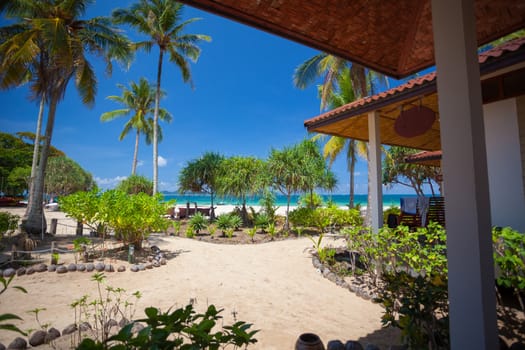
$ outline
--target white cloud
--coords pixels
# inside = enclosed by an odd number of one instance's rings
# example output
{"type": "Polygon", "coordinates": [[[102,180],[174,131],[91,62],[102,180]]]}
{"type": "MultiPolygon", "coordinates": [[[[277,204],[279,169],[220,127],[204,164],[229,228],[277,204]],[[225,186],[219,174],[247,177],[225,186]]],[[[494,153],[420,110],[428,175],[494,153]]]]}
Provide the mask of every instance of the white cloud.
{"type": "Polygon", "coordinates": [[[168,163],[166,159],[159,155],[158,158],[158,166],[161,167],[165,167],[167,164],[168,163]]]}
{"type": "Polygon", "coordinates": [[[140,167],[144,165],[144,161],[142,160],[138,160],[137,163],[137,167],[140,167]]]}
{"type": "Polygon", "coordinates": [[[105,190],[106,189],[111,189],[116,187],[121,181],[126,179],[128,177],[126,176],[117,176],[113,178],[102,178],[95,176],[95,181],[100,188],[105,190]]]}

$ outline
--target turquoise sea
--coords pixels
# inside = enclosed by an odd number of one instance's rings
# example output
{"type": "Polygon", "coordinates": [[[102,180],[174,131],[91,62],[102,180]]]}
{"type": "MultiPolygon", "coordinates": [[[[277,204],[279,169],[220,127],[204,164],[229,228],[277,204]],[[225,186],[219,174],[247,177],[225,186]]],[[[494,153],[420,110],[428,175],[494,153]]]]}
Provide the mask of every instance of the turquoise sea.
{"type": "MultiPolygon", "coordinates": [[[[200,206],[210,205],[210,196],[206,194],[188,194],[182,195],[174,193],[167,193],[163,193],[165,200],[176,200],[176,205],[183,205],[188,202],[193,205],[195,203],[200,206]]],[[[400,206],[400,197],[416,197],[416,195],[404,194],[383,194],[383,202],[384,206],[400,206]]],[[[349,202],[349,195],[337,194],[323,194],[322,196],[325,203],[331,200],[339,206],[346,206],[349,202]]],[[[239,199],[230,197],[217,197],[214,202],[214,205],[240,205],[241,203],[239,199]]],[[[367,205],[367,195],[359,194],[354,196],[355,204],[367,205]]],[[[282,195],[276,195],[275,206],[286,206],[287,202],[286,196],[282,195]]],[[[260,196],[249,197],[247,201],[247,205],[250,206],[260,205],[260,196]]],[[[292,195],[290,205],[294,206],[298,204],[300,195],[292,195]]]]}

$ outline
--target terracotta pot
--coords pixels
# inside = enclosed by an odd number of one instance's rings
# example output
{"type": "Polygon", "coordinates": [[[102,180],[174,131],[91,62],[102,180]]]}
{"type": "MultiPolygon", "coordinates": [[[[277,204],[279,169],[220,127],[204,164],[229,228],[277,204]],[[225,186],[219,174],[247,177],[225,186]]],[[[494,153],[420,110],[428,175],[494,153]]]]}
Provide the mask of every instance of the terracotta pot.
{"type": "Polygon", "coordinates": [[[316,334],[310,333],[304,333],[299,336],[299,337],[296,342],[295,346],[295,350],[325,350],[325,348],[320,338],[316,334]]]}

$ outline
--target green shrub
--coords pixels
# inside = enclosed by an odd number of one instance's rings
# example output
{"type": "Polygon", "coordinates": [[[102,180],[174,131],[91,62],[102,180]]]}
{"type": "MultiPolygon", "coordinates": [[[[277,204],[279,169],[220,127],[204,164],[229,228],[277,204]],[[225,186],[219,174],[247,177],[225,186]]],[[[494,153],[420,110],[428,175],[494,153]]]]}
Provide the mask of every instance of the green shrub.
{"type": "Polygon", "coordinates": [[[289,220],[293,227],[294,226],[298,226],[309,227],[313,226],[313,219],[315,210],[310,208],[303,207],[299,207],[289,212],[289,220]]]}
{"type": "Polygon", "coordinates": [[[237,230],[242,226],[243,222],[242,217],[236,214],[230,214],[231,226],[234,230],[237,230]]]}
{"type": "Polygon", "coordinates": [[[236,230],[240,228],[242,225],[242,221],[241,217],[236,214],[232,213],[228,214],[223,214],[217,217],[215,224],[216,224],[218,228],[222,230],[223,235],[224,237],[228,229],[236,230]]]}
{"type": "Polygon", "coordinates": [[[314,209],[320,207],[323,205],[323,199],[319,194],[315,193],[310,193],[312,194],[305,194],[299,197],[299,206],[314,209]]]}
{"type": "Polygon", "coordinates": [[[266,190],[263,194],[260,200],[260,203],[262,207],[262,211],[266,214],[269,220],[269,222],[274,222],[275,220],[275,215],[278,208],[275,204],[275,195],[273,192],[266,190]]]}
{"type": "Polygon", "coordinates": [[[142,241],[148,237],[151,232],[165,232],[170,222],[162,217],[171,203],[163,203],[161,195],[152,196],[142,193],[132,195],[116,190],[111,190],[103,193],[100,200],[100,214],[107,223],[115,232],[116,236],[122,239],[125,244],[133,244],[138,251],[142,248],[142,241]]]}
{"type": "Polygon", "coordinates": [[[270,219],[268,215],[265,213],[258,213],[254,218],[254,225],[258,227],[264,232],[270,223],[270,219]]]}
{"type": "Polygon", "coordinates": [[[0,212],[0,240],[5,235],[12,231],[16,230],[18,226],[18,222],[20,218],[20,216],[16,215],[6,212],[0,212]]]}
{"type": "Polygon", "coordinates": [[[200,231],[206,229],[207,225],[206,219],[202,213],[198,212],[189,220],[189,225],[197,235],[200,231]]]}
{"type": "Polygon", "coordinates": [[[521,309],[525,311],[525,307],[520,293],[525,289],[525,235],[516,231],[509,227],[503,228],[493,228],[492,233],[494,252],[494,259],[496,266],[500,269],[500,274],[497,278],[497,283],[502,286],[513,289],[520,305],[521,309]]]}
{"type": "Polygon", "coordinates": [[[136,194],[143,193],[147,194],[151,196],[153,193],[153,182],[147,178],[143,176],[137,175],[132,175],[127,178],[121,181],[116,188],[116,190],[122,191],[128,194],[136,194]]]}
{"type": "Polygon", "coordinates": [[[125,326],[115,335],[103,342],[99,342],[89,339],[84,339],[77,349],[82,350],[99,350],[108,349],[112,350],[131,349],[225,349],[231,346],[235,349],[241,347],[246,348],[257,341],[253,336],[259,331],[250,329],[252,325],[243,321],[239,321],[230,326],[222,326],[221,330],[216,330],[222,318],[219,314],[224,310],[217,310],[214,305],[210,305],[204,313],[198,314],[194,311],[193,306],[189,304],[183,308],[161,312],[158,308],[150,307],[145,309],[146,318],[138,320],[125,326]],[[146,327],[137,333],[133,333],[132,329],[135,323],[146,323],[146,327]]]}

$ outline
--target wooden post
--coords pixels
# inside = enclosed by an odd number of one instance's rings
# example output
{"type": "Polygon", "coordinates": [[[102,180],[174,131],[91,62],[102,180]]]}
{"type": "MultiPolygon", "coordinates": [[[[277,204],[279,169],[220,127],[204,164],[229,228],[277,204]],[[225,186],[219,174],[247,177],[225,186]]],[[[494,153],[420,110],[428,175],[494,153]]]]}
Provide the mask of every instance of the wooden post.
{"type": "Polygon", "coordinates": [[[57,221],[59,221],[55,218],[52,218],[51,221],[50,232],[52,235],[56,235],[57,225],[57,221]]]}

